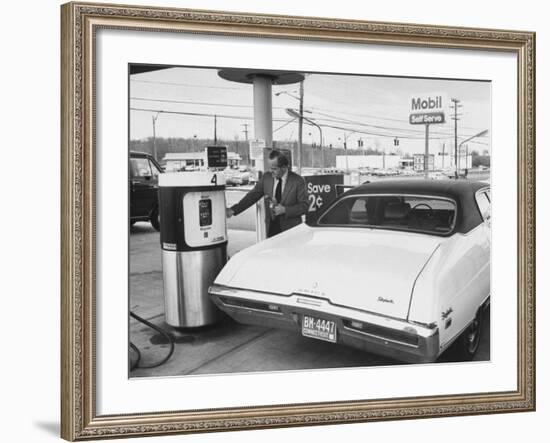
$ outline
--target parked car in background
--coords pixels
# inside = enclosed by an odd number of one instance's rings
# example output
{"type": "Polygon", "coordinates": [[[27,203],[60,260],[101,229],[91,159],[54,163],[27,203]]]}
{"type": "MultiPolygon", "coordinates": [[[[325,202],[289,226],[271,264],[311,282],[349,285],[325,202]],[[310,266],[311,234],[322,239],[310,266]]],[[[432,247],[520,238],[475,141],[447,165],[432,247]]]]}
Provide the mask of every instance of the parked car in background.
{"type": "Polygon", "coordinates": [[[245,185],[249,184],[250,180],[250,172],[246,171],[247,170],[242,171],[238,169],[234,169],[226,168],[223,172],[225,177],[227,186],[236,186],[245,185]]]}
{"type": "Polygon", "coordinates": [[[130,204],[130,226],[139,221],[149,221],[155,230],[160,231],[159,209],[158,202],[158,175],[162,172],[162,168],[155,160],[152,155],[147,153],[131,151],[129,162],[129,182],[130,204]]]}
{"type": "Polygon", "coordinates": [[[435,171],[433,172],[429,172],[428,177],[429,179],[436,180],[447,180],[450,178],[446,173],[439,171],[435,171]]]}
{"type": "Polygon", "coordinates": [[[340,196],[309,225],[302,224],[235,254],[217,277],[209,291],[215,304],[237,321],[248,324],[289,329],[311,338],[355,347],[408,362],[433,362],[452,344],[462,360],[474,358],[480,342],[482,315],[490,300],[490,190],[486,183],[468,181],[387,179],[358,186],[340,196]]]}

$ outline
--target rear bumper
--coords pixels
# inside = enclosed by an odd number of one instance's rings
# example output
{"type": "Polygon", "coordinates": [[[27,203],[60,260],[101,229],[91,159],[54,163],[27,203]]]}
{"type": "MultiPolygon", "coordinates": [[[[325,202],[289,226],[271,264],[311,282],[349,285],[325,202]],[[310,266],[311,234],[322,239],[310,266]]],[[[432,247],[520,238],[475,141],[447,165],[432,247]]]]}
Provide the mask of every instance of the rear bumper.
{"type": "Polygon", "coordinates": [[[413,363],[435,362],[439,354],[439,336],[438,329],[353,309],[331,304],[328,300],[297,294],[284,296],[261,292],[242,290],[213,284],[209,289],[213,302],[223,311],[240,323],[291,330],[301,333],[303,316],[308,315],[335,322],[337,329],[337,343],[354,347],[366,351],[386,356],[398,360],[413,363]]]}

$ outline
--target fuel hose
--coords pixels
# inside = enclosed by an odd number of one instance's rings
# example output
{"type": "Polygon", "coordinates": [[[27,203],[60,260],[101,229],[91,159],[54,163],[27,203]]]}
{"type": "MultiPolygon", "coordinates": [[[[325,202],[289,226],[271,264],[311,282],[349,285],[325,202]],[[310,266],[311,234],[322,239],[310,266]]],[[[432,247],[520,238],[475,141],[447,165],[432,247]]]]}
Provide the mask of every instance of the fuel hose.
{"type": "Polygon", "coordinates": [[[149,369],[158,367],[166,363],[170,359],[174,352],[175,346],[175,341],[172,335],[163,329],[155,325],[139,316],[132,311],[130,311],[130,316],[152,329],[156,331],[164,337],[166,338],[170,346],[170,349],[167,355],[160,361],[156,363],[149,365],[140,365],[141,357],[141,353],[137,347],[130,341],[130,346],[132,350],[136,353],[137,357],[136,361],[130,366],[130,371],[137,369],[149,369]]]}

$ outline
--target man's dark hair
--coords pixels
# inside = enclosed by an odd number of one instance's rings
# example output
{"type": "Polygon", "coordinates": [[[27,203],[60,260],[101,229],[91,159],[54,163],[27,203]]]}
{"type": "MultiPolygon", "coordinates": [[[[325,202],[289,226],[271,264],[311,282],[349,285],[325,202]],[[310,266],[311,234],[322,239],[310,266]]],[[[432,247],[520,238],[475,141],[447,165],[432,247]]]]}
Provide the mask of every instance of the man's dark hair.
{"type": "Polygon", "coordinates": [[[269,154],[269,158],[270,160],[277,159],[277,166],[280,167],[288,167],[289,165],[289,161],[287,157],[280,151],[276,150],[272,150],[269,154]]]}

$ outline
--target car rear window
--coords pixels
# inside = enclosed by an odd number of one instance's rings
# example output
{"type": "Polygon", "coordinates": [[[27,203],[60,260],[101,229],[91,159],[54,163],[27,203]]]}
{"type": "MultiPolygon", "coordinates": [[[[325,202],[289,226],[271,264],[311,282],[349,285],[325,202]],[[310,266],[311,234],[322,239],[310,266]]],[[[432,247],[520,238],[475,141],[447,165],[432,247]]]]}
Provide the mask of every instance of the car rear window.
{"type": "Polygon", "coordinates": [[[456,203],[452,200],[432,197],[404,195],[358,195],[344,198],[337,202],[318,218],[317,225],[322,226],[367,227],[374,228],[421,232],[443,235],[452,232],[456,217],[456,203]]]}

